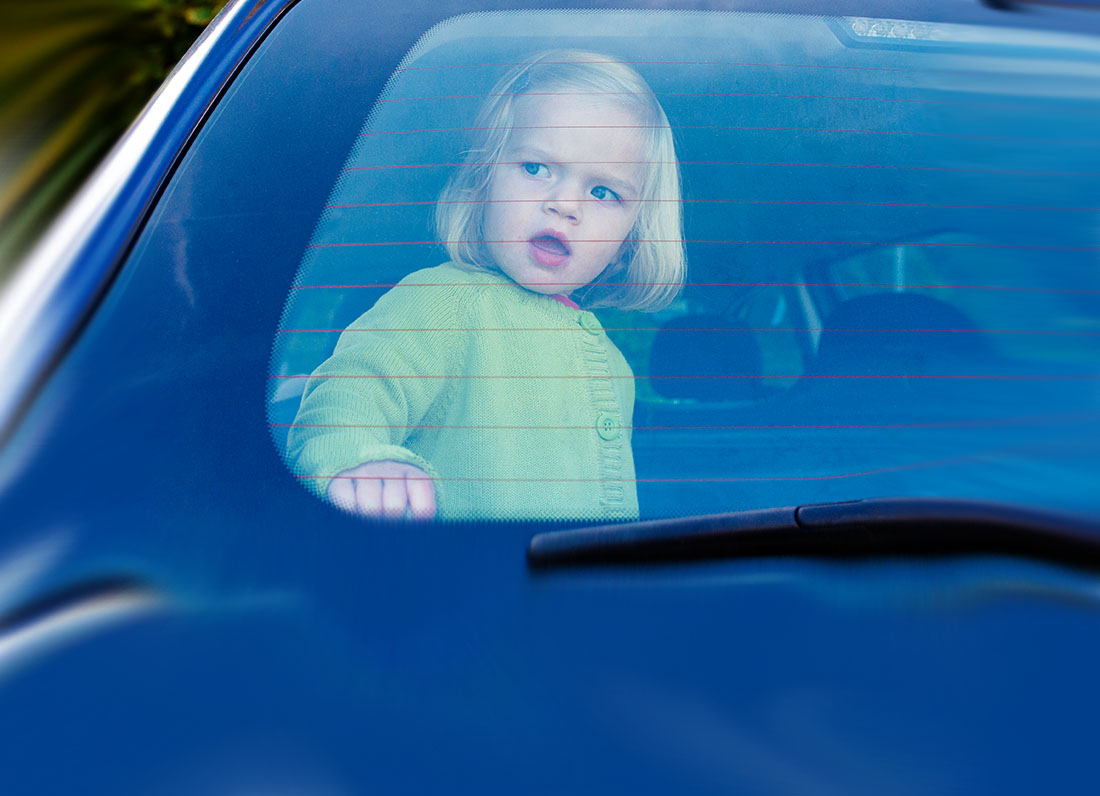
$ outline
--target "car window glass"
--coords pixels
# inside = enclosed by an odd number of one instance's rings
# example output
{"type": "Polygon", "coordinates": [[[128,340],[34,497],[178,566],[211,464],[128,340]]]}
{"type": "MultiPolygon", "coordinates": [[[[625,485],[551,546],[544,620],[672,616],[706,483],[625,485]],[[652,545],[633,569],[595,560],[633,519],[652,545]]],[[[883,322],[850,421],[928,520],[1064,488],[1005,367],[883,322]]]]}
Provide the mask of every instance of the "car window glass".
{"type": "MultiPolygon", "coordinates": [[[[1099,343],[1095,180],[1100,168],[1096,127],[1100,54],[1093,42],[1073,36],[885,20],[736,14],[523,12],[459,17],[428,31],[403,61],[365,118],[305,252],[276,337],[267,398],[275,447],[285,456],[308,379],[332,354],[342,332],[406,276],[449,259],[435,232],[436,198],[469,149],[477,112],[494,84],[514,65],[552,47],[605,53],[641,73],[667,113],[682,171],[687,280],[675,300],[655,313],[596,307],[595,314],[634,374],[634,409],[620,418],[632,445],[640,517],[659,517],[891,494],[959,496],[1085,506],[1097,475],[1096,357],[1099,343]]],[[[538,457],[539,440],[579,430],[543,427],[521,437],[538,457]]],[[[405,419],[402,433],[415,435],[424,417],[405,419]]],[[[301,480],[335,475],[294,471],[301,480]]]]}

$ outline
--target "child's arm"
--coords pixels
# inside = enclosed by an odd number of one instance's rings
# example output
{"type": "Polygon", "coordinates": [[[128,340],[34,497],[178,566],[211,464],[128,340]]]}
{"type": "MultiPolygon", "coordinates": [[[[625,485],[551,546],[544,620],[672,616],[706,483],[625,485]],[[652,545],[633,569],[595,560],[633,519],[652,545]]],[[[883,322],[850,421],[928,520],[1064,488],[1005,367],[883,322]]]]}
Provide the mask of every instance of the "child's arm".
{"type": "Polygon", "coordinates": [[[373,516],[402,516],[407,505],[414,516],[433,516],[437,501],[438,476],[431,464],[404,445],[411,429],[420,424],[448,386],[455,367],[460,367],[463,324],[454,317],[466,296],[454,296],[455,287],[430,285],[425,287],[396,287],[343,332],[333,355],[315,370],[308,382],[288,440],[288,455],[295,473],[318,494],[350,510],[373,516]]]}

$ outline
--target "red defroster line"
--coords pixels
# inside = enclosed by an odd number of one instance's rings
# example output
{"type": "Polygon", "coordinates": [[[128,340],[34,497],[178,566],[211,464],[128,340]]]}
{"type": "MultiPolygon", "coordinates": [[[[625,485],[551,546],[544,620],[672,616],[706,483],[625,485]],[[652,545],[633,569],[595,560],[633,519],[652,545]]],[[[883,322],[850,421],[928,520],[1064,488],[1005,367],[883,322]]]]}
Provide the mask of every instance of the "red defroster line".
{"type": "MultiPolygon", "coordinates": [[[[1008,210],[1033,211],[1076,211],[1095,212],[1100,211],[1100,207],[1076,206],[1032,206],[932,203],[926,202],[884,202],[862,201],[737,199],[679,199],[643,198],[630,201],[638,203],[723,204],[845,206],[931,208],[948,209],[1008,210]]],[[[443,204],[544,204],[544,199],[460,199],[456,200],[428,200],[369,202],[325,205],[323,209],[337,209],[412,206],[429,206],[443,204]]],[[[607,201],[584,197],[573,199],[574,202],[596,204],[607,201]]]]}
{"type": "MultiPolygon", "coordinates": [[[[1100,144],[1100,140],[1080,140],[936,132],[874,129],[767,126],[733,125],[667,125],[668,130],[697,130],[830,133],[843,134],[868,134],[992,141],[1065,145],[1080,145],[1093,146],[1100,144]]],[[[666,129],[666,125],[513,125],[512,130],[575,129],[601,130],[624,129],[631,130],[666,129]]],[[[491,127],[464,127],[428,128],[371,131],[360,133],[361,137],[374,136],[406,135],[429,133],[477,132],[496,129],[491,127]]]]}
{"type": "MultiPolygon", "coordinates": [[[[1100,289],[1051,288],[992,285],[923,284],[908,284],[906,289],[977,290],[1085,295],[1100,295],[1100,289]]],[[[774,282],[683,282],[683,286],[718,287],[817,287],[897,288],[896,283],[774,282]]],[[[335,289],[370,289],[404,287],[456,287],[471,286],[476,283],[377,283],[298,285],[293,286],[292,290],[335,289]]],[[[618,282],[604,284],[608,286],[620,287],[642,285],[669,285],[682,283],[658,282],[618,282]]],[[[516,287],[512,282],[490,282],[483,286],[516,287]]],[[[589,283],[559,282],[564,286],[582,286],[589,283]]]]}
{"type": "MultiPolygon", "coordinates": [[[[726,240],[710,239],[645,239],[636,242],[653,243],[678,243],[702,245],[708,244],[729,245],[831,245],[912,247],[933,248],[977,248],[1077,252],[1100,251],[1100,246],[1065,246],[1030,244],[926,242],[801,240],[730,239],[726,240]]],[[[461,244],[520,244],[528,242],[521,240],[476,240],[454,241],[415,240],[411,241],[376,241],[309,244],[308,248],[326,248],[442,245],[461,244]]],[[[622,243],[617,239],[573,239],[572,243],[622,243]]]]}
{"type": "MultiPolygon", "coordinates": [[[[1088,381],[1100,379],[1100,373],[1083,373],[1079,374],[877,374],[797,375],[769,376],[769,380],[865,380],[888,379],[1020,381],[1088,381]]],[[[590,379],[589,375],[564,375],[542,374],[516,375],[495,374],[415,375],[387,375],[327,374],[316,377],[321,380],[338,379],[386,380],[436,379],[475,380],[535,380],[590,379]]],[[[762,376],[732,374],[722,375],[694,375],[676,376],[626,375],[620,376],[610,375],[603,377],[609,379],[652,380],[760,380],[762,376]]],[[[313,374],[288,374],[284,375],[269,375],[268,379],[285,380],[314,378],[313,374]]]]}
{"type": "MultiPolygon", "coordinates": [[[[562,161],[561,165],[665,165],[675,163],[681,166],[734,166],[769,167],[849,168],[959,172],[966,173],[998,174],[1022,176],[1088,177],[1099,177],[1100,172],[1052,171],[1040,170],[996,169],[975,167],[879,164],[856,164],[736,161],[562,161]]],[[[352,167],[345,167],[342,171],[355,171],[457,167],[466,166],[521,165],[524,161],[505,161],[493,162],[476,161],[471,163],[453,162],[401,164],[388,164],[352,167]]]]}
{"type": "MultiPolygon", "coordinates": [[[[1067,336],[1100,336],[1100,330],[989,329],[963,328],[900,328],[894,327],[872,328],[818,327],[679,327],[675,328],[655,327],[605,327],[604,331],[637,332],[656,332],[660,331],[681,332],[852,332],[875,333],[891,332],[908,333],[966,333],[1067,336]]],[[[581,331],[580,327],[569,326],[564,328],[556,327],[446,327],[426,328],[282,328],[276,331],[281,334],[304,333],[370,332],[399,332],[403,333],[424,332],[567,332],[581,331]]]]}
{"type": "MultiPolygon", "coordinates": [[[[1040,425],[1098,420],[1100,416],[1093,412],[1061,416],[1047,416],[955,421],[870,424],[742,424],[720,425],[625,425],[621,427],[636,430],[711,431],[718,430],[775,430],[926,429],[943,428],[948,429],[996,427],[1010,425],[1040,425]]],[[[271,423],[269,427],[286,428],[341,428],[427,430],[501,430],[524,431],[566,430],[591,431],[590,425],[578,426],[470,425],[418,425],[271,423]]]]}

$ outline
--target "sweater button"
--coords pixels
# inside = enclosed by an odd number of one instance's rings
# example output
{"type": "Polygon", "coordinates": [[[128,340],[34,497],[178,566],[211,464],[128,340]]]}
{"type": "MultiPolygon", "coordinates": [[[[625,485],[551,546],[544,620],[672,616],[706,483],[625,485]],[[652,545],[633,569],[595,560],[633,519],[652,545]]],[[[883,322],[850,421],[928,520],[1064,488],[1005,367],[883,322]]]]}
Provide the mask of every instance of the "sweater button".
{"type": "Polygon", "coordinates": [[[584,330],[593,335],[601,334],[602,328],[598,320],[594,314],[590,312],[583,312],[580,316],[579,323],[584,330]]]}
{"type": "Polygon", "coordinates": [[[603,440],[608,441],[614,440],[619,436],[620,428],[620,424],[618,420],[614,415],[606,413],[600,413],[597,418],[596,423],[596,429],[598,434],[603,440]]]}

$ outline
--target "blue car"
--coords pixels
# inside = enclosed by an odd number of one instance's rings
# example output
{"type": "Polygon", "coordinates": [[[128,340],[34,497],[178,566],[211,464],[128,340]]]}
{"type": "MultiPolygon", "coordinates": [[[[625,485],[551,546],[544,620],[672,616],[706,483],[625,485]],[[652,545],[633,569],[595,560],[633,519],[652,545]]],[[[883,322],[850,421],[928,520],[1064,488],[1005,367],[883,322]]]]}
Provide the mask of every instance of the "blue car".
{"type": "Polygon", "coordinates": [[[515,2],[240,2],[228,4],[0,296],[0,750],[3,794],[679,793],[1017,793],[1094,791],[1100,634],[1100,14],[1084,3],[833,2],[625,2],[612,9],[515,2]]]}

